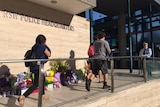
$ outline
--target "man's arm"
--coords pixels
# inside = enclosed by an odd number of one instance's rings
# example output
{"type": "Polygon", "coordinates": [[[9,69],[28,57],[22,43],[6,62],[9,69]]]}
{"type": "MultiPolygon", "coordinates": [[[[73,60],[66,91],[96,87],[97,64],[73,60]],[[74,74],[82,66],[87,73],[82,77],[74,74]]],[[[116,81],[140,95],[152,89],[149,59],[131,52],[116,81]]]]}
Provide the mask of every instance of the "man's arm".
{"type": "Polygon", "coordinates": [[[149,49],[149,53],[145,55],[147,58],[151,57],[152,53],[152,51],[150,47],[149,49]]]}
{"type": "Polygon", "coordinates": [[[111,50],[108,42],[106,40],[106,49],[109,56],[111,54],[111,50]]]}
{"type": "Polygon", "coordinates": [[[144,50],[145,49],[141,49],[139,53],[139,56],[145,56],[143,54],[144,50]]]}

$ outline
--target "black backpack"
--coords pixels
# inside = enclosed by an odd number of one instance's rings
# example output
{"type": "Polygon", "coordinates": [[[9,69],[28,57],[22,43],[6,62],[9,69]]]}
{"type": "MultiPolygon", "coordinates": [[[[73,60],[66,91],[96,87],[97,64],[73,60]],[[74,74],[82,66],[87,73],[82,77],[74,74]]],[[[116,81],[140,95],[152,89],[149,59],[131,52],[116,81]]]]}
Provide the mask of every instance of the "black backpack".
{"type": "MultiPolygon", "coordinates": [[[[27,50],[24,56],[24,60],[35,59],[36,59],[36,56],[34,50],[33,52],[33,48],[32,50],[27,50]]],[[[25,67],[29,67],[37,65],[37,61],[34,61],[30,62],[25,62],[25,67]]]]}

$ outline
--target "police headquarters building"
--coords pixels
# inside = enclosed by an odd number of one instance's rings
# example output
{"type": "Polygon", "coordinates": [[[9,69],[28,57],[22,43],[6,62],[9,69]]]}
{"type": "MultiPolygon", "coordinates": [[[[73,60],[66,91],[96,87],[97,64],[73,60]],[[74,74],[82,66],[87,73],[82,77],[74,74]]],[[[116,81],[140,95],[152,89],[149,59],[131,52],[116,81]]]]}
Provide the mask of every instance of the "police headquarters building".
{"type": "MultiPolygon", "coordinates": [[[[107,40],[109,43],[111,48],[117,50],[114,52],[114,56],[136,56],[138,55],[141,48],[143,48],[143,42],[147,42],[149,43],[149,47],[152,48],[152,57],[159,57],[160,55],[160,0],[97,0],[97,7],[93,8],[96,12],[97,11],[106,15],[106,17],[95,20],[92,23],[94,31],[95,32],[101,30],[105,31],[107,35],[107,40]]],[[[115,68],[131,68],[133,65],[133,68],[138,68],[139,66],[139,60],[138,60],[134,58],[133,60],[124,59],[120,59],[114,60],[115,68]]]]}
{"type": "MultiPolygon", "coordinates": [[[[82,58],[87,57],[87,51],[90,41],[90,23],[84,18],[77,15],[76,14],[80,13],[95,6],[95,0],[56,0],[58,1],[50,0],[0,0],[0,26],[1,24],[0,31],[0,47],[1,45],[0,52],[1,50],[0,57],[1,60],[6,60],[23,59],[25,51],[32,47],[38,34],[44,34],[47,39],[47,45],[51,48],[52,52],[51,58],[70,58],[70,51],[74,52],[75,58],[82,58]]],[[[26,71],[26,68],[24,67],[24,63],[2,63],[3,65],[7,65],[12,73],[16,73],[26,71]]],[[[80,68],[84,66],[84,60],[76,60],[76,68],[80,68]]],[[[50,66],[47,63],[46,66],[50,66]]]]}

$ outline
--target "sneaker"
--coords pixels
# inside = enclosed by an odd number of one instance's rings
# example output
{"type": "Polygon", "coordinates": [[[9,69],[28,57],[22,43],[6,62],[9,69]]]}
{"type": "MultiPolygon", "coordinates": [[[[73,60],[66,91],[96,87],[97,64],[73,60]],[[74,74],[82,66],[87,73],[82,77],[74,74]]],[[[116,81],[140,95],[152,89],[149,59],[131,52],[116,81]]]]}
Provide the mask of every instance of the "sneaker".
{"type": "Polygon", "coordinates": [[[103,88],[104,89],[109,89],[110,91],[111,87],[112,86],[107,85],[104,85],[103,88]]]}
{"type": "Polygon", "coordinates": [[[104,82],[99,80],[98,83],[102,83],[104,82]]]}
{"type": "Polygon", "coordinates": [[[90,86],[91,82],[87,77],[85,85],[86,86],[86,90],[89,91],[90,91],[90,86]]]}

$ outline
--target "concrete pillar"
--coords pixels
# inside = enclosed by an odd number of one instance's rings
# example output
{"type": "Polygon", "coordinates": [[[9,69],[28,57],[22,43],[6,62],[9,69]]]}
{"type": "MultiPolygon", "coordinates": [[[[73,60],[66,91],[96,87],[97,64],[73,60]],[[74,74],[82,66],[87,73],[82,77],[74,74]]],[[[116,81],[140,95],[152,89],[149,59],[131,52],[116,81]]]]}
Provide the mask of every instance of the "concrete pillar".
{"type": "MultiPolygon", "coordinates": [[[[125,26],[126,23],[125,18],[125,14],[121,14],[119,15],[118,16],[118,44],[119,52],[119,56],[126,56],[127,55],[126,50],[126,41],[125,26]]],[[[127,66],[127,64],[126,59],[121,59],[119,63],[120,66],[117,67],[121,68],[126,68],[127,66]]]]}

